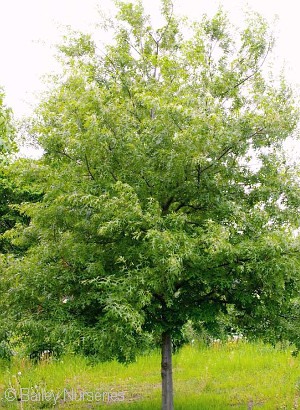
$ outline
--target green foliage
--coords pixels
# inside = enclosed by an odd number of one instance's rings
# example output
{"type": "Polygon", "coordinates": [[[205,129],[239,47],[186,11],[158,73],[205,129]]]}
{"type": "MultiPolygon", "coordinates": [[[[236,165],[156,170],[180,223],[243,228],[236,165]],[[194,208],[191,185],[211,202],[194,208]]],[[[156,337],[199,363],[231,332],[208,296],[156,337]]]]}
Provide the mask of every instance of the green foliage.
{"type": "Polygon", "coordinates": [[[7,108],[4,104],[4,93],[0,87],[0,159],[1,163],[11,152],[16,150],[16,146],[14,142],[15,130],[12,124],[12,117],[11,110],[7,108]]]}
{"type": "Polygon", "coordinates": [[[294,132],[299,117],[291,91],[283,79],[278,84],[264,78],[261,67],[272,45],[265,22],[259,17],[253,18],[246,29],[236,37],[222,10],[211,21],[205,16],[202,21],[191,25],[192,35],[186,39],[180,22],[173,14],[170,2],[164,1],[161,6],[166,25],[155,31],[140,2],[133,4],[120,2],[114,44],[107,47],[105,55],[99,56],[90,38],[80,35],[61,47],[65,69],[62,79],[39,106],[32,130],[46,153],[32,171],[31,178],[45,194],[41,202],[24,204],[19,208],[31,221],[29,226],[18,226],[8,234],[13,244],[27,250],[22,256],[7,264],[5,285],[10,291],[5,300],[17,319],[16,332],[31,344],[44,339],[54,348],[55,341],[63,346],[71,342],[73,348],[92,354],[100,353],[104,358],[132,359],[137,350],[159,343],[161,332],[171,332],[178,344],[183,341],[182,328],[190,320],[214,335],[224,324],[224,319],[230,315],[235,326],[246,332],[268,336],[279,335],[280,319],[299,290],[299,242],[292,236],[299,223],[299,188],[297,175],[285,163],[282,143],[294,132]]]}
{"type": "Polygon", "coordinates": [[[19,174],[29,165],[27,160],[19,160],[7,165],[3,165],[0,171],[0,253],[6,254],[9,253],[17,253],[23,249],[12,244],[9,238],[9,231],[17,225],[28,225],[30,218],[22,212],[20,210],[20,203],[32,203],[39,200],[41,197],[42,193],[27,181],[27,186],[24,180],[24,176],[21,175],[21,181],[19,174]]]}
{"type": "Polygon", "coordinates": [[[8,359],[12,354],[13,342],[12,344],[15,315],[9,316],[9,303],[7,302],[10,290],[8,274],[8,268],[14,260],[12,255],[19,256],[24,250],[22,247],[11,243],[9,231],[18,226],[28,226],[30,218],[19,210],[20,203],[38,201],[41,196],[41,192],[34,190],[33,186],[30,186],[30,176],[25,183],[23,174],[29,165],[28,161],[22,160],[16,161],[13,156],[17,149],[15,141],[15,130],[12,117],[11,110],[5,107],[3,101],[4,95],[0,89],[0,286],[1,298],[0,329],[0,358],[8,359]]]}
{"type": "Polygon", "coordinates": [[[24,184],[24,179],[18,181],[18,176],[21,168],[25,169],[27,165],[25,161],[13,162],[13,155],[17,149],[15,141],[15,129],[13,123],[11,110],[4,105],[4,93],[0,89],[0,253],[7,253],[12,251],[12,244],[4,238],[4,233],[10,230],[18,223],[29,223],[28,217],[20,214],[17,204],[26,201],[32,201],[35,196],[28,185],[24,184]]]}

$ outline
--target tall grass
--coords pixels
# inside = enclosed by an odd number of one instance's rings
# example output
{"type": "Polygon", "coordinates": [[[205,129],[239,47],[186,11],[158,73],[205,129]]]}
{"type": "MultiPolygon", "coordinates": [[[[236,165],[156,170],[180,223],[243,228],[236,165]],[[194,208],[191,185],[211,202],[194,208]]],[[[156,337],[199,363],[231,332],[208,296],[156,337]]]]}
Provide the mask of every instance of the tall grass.
{"type": "MultiPolygon", "coordinates": [[[[218,344],[208,347],[202,344],[184,346],[173,358],[175,402],[175,410],[212,410],[267,409],[271,410],[282,409],[292,410],[300,407],[300,359],[293,357],[289,349],[272,348],[268,345],[239,342],[237,343],[218,344]]],[[[139,357],[135,363],[123,365],[116,362],[91,364],[87,359],[79,356],[66,356],[61,359],[42,362],[37,365],[32,364],[29,360],[17,358],[9,365],[4,362],[0,363],[0,395],[1,399],[0,408],[15,409],[55,408],[70,409],[105,408],[127,410],[150,410],[160,409],[160,360],[159,351],[152,354],[139,357]],[[10,401],[7,392],[15,392],[23,401],[10,401]],[[51,396],[52,392],[59,396],[55,401],[51,396]]]]}

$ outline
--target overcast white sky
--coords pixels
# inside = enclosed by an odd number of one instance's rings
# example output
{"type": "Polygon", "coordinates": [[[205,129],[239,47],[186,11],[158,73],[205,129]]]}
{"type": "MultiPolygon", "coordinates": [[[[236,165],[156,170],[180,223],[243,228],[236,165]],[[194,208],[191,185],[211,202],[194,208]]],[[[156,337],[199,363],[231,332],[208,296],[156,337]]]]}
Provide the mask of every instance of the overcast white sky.
{"type": "MultiPolygon", "coordinates": [[[[6,95],[6,102],[14,111],[17,118],[31,113],[30,105],[34,102],[34,95],[42,89],[42,76],[56,69],[54,44],[58,42],[63,31],[61,26],[70,25],[75,29],[92,32],[95,24],[99,19],[97,12],[97,5],[107,12],[113,8],[112,0],[0,0],[1,9],[0,40],[1,59],[0,64],[0,85],[4,87],[6,95]]],[[[276,61],[281,65],[286,62],[288,80],[297,85],[300,71],[300,59],[298,42],[300,38],[300,31],[299,16],[300,6],[297,0],[236,0],[174,0],[175,12],[187,15],[195,19],[205,12],[213,14],[221,3],[229,12],[233,21],[238,25],[241,18],[241,13],[246,4],[252,9],[260,12],[272,23],[276,14],[279,18],[275,31],[278,38],[276,51],[277,57],[276,61]]],[[[159,0],[144,0],[145,8],[155,16],[160,4],[159,0]]]]}

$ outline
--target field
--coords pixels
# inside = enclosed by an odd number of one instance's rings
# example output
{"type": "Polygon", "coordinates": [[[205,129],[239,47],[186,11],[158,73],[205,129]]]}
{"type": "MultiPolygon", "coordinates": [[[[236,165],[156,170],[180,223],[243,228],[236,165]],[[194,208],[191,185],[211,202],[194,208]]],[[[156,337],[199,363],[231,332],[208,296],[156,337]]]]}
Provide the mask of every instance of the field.
{"type": "MultiPolygon", "coordinates": [[[[240,342],[223,344],[217,343],[209,347],[202,344],[184,346],[173,358],[175,399],[175,410],[200,410],[283,409],[291,410],[300,408],[300,358],[291,356],[291,349],[278,347],[275,349],[268,345],[240,342]]],[[[9,366],[6,362],[1,362],[0,387],[0,408],[9,409],[36,409],[40,408],[87,409],[106,408],[110,410],[127,409],[151,410],[160,409],[160,361],[159,352],[139,357],[135,363],[124,365],[115,362],[94,364],[82,357],[67,356],[58,360],[46,359],[35,365],[26,359],[15,359],[9,366]]]]}

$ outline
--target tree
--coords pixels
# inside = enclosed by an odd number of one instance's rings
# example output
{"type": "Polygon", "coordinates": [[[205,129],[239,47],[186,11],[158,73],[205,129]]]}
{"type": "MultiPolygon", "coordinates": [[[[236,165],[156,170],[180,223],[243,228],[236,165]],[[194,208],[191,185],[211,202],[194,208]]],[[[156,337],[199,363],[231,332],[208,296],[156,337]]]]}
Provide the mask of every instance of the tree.
{"type": "MultiPolygon", "coordinates": [[[[8,216],[8,196],[9,198],[8,189],[8,182],[4,175],[4,164],[7,164],[8,157],[11,153],[15,151],[14,139],[15,133],[12,123],[11,111],[4,105],[4,93],[0,88],[0,168],[0,218],[0,235],[6,230],[13,227],[9,223],[10,218],[8,216]]],[[[0,239],[0,251],[2,250],[1,241],[1,236],[0,239]]]]}
{"type": "Polygon", "coordinates": [[[4,93],[1,87],[0,89],[0,151],[1,161],[3,162],[6,157],[10,154],[16,150],[15,139],[15,130],[13,126],[12,115],[11,110],[5,106],[4,101],[4,93]]]}
{"type": "Polygon", "coordinates": [[[13,228],[17,222],[24,222],[27,218],[18,213],[17,209],[13,209],[12,205],[22,202],[28,199],[29,201],[29,196],[26,196],[24,187],[18,186],[15,176],[18,167],[12,165],[15,160],[14,155],[17,151],[16,136],[16,130],[15,128],[11,109],[7,108],[4,103],[4,92],[0,88],[0,253],[6,253],[10,250],[10,246],[3,236],[5,232],[13,228]]]}
{"type": "MultiPolygon", "coordinates": [[[[0,266],[5,266],[13,255],[19,255],[22,251],[21,247],[16,246],[10,241],[8,232],[17,225],[27,226],[29,223],[29,218],[25,215],[20,213],[19,209],[19,205],[24,202],[33,202],[42,198],[38,188],[34,191],[29,177],[28,184],[24,184],[24,178],[18,177],[20,173],[24,173],[29,164],[27,160],[16,160],[15,155],[17,151],[16,136],[16,131],[11,110],[4,105],[4,93],[0,88],[0,266]]],[[[5,308],[0,315],[0,357],[8,358],[11,352],[8,341],[9,341],[10,330],[13,325],[7,318],[7,312],[5,308]]],[[[3,289],[1,285],[1,298],[8,289],[3,289]]],[[[2,271],[1,278],[3,280],[3,285],[6,281],[2,271]]]]}
{"type": "Polygon", "coordinates": [[[277,82],[264,75],[263,64],[273,45],[265,21],[258,15],[250,16],[247,27],[239,32],[233,29],[222,9],[211,19],[207,17],[183,30],[183,23],[174,16],[171,1],[162,0],[162,13],[166,24],[154,31],[140,1],[135,4],[120,2],[113,44],[100,51],[90,37],[83,34],[70,38],[60,48],[64,62],[65,73],[40,105],[31,131],[44,149],[44,155],[35,168],[45,195],[40,203],[22,205],[22,212],[32,219],[28,227],[19,227],[10,233],[16,244],[27,248],[26,254],[4,267],[10,292],[5,302],[9,307],[18,306],[16,329],[38,346],[61,350],[68,343],[88,354],[101,354],[103,359],[129,360],[141,349],[158,343],[162,349],[162,409],[173,409],[172,374],[172,345],[183,343],[182,329],[188,320],[215,335],[221,321],[230,315],[232,323],[246,334],[260,335],[274,340],[281,335],[282,320],[299,289],[299,245],[294,230],[298,228],[299,188],[297,176],[285,160],[282,144],[295,130],[299,115],[292,93],[282,76],[277,82]]]}

